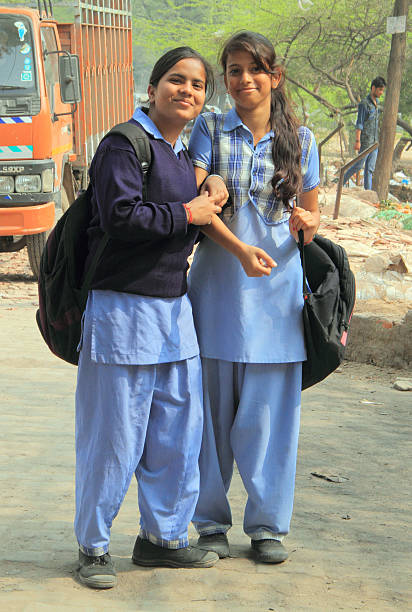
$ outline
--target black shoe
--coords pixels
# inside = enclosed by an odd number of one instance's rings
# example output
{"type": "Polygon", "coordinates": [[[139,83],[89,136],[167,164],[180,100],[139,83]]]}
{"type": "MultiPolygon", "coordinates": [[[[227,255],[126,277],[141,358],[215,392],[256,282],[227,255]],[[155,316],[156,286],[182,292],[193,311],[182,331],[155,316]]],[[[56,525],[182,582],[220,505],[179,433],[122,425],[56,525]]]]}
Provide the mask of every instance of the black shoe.
{"type": "Polygon", "coordinates": [[[99,556],[88,556],[79,550],[79,577],[80,581],[91,588],[102,589],[113,588],[117,583],[117,579],[115,569],[109,553],[99,556]]]}
{"type": "Polygon", "coordinates": [[[213,566],[219,559],[217,554],[189,546],[184,548],[176,549],[166,548],[152,544],[149,540],[142,539],[138,535],[134,548],[132,558],[133,563],[144,566],[155,567],[194,568],[205,568],[213,566]]]}
{"type": "Polygon", "coordinates": [[[288,554],[282,543],[278,540],[270,539],[264,539],[260,540],[252,540],[251,545],[252,549],[255,553],[256,560],[265,563],[280,563],[284,561],[288,558],[288,554]]]}
{"type": "Polygon", "coordinates": [[[206,535],[198,537],[197,547],[201,549],[214,552],[218,554],[219,558],[225,558],[230,555],[229,544],[228,539],[225,533],[216,533],[214,534],[206,535]]]}

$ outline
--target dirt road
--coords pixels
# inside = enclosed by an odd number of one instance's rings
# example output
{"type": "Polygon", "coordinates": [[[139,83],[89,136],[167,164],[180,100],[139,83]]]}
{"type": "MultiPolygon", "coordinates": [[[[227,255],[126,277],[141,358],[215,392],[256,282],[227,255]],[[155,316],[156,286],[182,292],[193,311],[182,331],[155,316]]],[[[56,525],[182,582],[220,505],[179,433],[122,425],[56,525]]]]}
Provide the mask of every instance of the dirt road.
{"type": "Polygon", "coordinates": [[[197,570],[143,569],[131,564],[130,557],[138,526],[135,482],[131,486],[112,531],[111,551],[119,574],[118,588],[103,593],[85,588],[75,578],[76,545],[72,527],[74,501],[73,399],[76,369],[52,357],[35,327],[35,285],[19,271],[16,286],[10,287],[10,273],[0,277],[0,330],[3,348],[0,359],[1,408],[0,419],[1,538],[0,565],[0,609],[6,611],[133,610],[139,612],[291,611],[333,612],[337,610],[400,611],[412,610],[411,511],[411,428],[412,394],[391,388],[398,372],[348,363],[326,381],[304,393],[294,518],[291,533],[285,542],[291,556],[282,566],[257,565],[249,555],[249,542],[241,528],[245,495],[239,476],[236,472],[231,491],[234,525],[230,533],[233,557],[220,561],[213,569],[197,570]]]}

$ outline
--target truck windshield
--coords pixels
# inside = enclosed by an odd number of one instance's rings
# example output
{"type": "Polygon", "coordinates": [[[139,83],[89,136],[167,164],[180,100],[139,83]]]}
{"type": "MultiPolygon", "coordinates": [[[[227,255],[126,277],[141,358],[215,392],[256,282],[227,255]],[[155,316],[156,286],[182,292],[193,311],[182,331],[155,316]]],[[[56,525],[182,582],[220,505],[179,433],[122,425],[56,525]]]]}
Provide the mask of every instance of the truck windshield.
{"type": "Polygon", "coordinates": [[[9,96],[15,92],[20,95],[29,94],[36,91],[36,75],[34,63],[33,41],[30,21],[25,17],[21,15],[0,15],[0,96],[9,96]]]}

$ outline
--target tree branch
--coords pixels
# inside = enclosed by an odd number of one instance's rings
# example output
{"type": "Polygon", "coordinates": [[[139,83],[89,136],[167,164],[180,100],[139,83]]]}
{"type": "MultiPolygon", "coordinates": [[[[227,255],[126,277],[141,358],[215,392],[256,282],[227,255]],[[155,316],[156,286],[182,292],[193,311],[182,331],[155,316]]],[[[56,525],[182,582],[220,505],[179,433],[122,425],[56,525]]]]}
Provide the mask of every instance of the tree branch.
{"type": "Polygon", "coordinates": [[[322,97],[310,90],[300,83],[296,81],[289,76],[285,76],[287,80],[315,98],[319,102],[330,110],[334,114],[338,115],[342,112],[340,110],[332,105],[326,100],[322,97]]]}

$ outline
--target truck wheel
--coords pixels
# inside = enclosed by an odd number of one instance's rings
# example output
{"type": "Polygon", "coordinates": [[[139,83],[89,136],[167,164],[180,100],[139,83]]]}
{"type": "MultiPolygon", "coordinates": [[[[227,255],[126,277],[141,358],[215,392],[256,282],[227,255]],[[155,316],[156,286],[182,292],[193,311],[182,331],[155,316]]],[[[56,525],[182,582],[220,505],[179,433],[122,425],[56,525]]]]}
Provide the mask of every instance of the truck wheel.
{"type": "MultiPolygon", "coordinates": [[[[27,251],[29,256],[30,267],[33,273],[34,278],[38,279],[40,270],[40,259],[50,231],[39,234],[33,234],[30,236],[26,236],[27,251]]],[[[56,211],[55,224],[62,214],[69,208],[70,204],[66,189],[62,186],[60,194],[61,196],[61,212],[57,213],[58,209],[56,211]]]]}
{"type": "MultiPolygon", "coordinates": [[[[30,235],[26,236],[26,242],[30,266],[35,278],[38,279],[40,268],[40,261],[42,252],[47,240],[50,230],[39,234],[30,235]]],[[[55,223],[58,219],[69,207],[69,199],[65,188],[62,185],[61,192],[61,214],[56,214],[55,223]]]]}
{"type": "Polygon", "coordinates": [[[41,255],[47,239],[49,232],[47,231],[38,234],[30,235],[26,236],[26,241],[29,260],[30,266],[32,271],[35,278],[38,279],[39,272],[40,268],[40,263],[41,255]]]}

